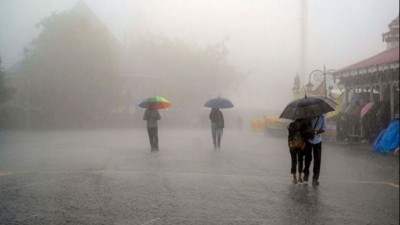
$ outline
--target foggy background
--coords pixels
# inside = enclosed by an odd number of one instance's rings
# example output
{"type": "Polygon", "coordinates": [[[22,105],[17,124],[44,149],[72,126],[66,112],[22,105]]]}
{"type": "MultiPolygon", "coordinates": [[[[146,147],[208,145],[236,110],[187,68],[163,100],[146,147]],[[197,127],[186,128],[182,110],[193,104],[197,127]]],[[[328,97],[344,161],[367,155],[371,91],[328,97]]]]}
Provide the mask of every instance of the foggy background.
{"type": "MultiPolygon", "coordinates": [[[[303,82],[308,78],[308,73],[315,69],[322,69],[324,64],[330,69],[338,69],[384,50],[386,45],[382,40],[381,34],[387,30],[387,24],[398,15],[398,2],[393,0],[358,0],[346,1],[310,0],[305,2],[306,8],[302,8],[301,1],[284,0],[255,1],[243,0],[177,0],[161,1],[115,0],[112,4],[104,0],[87,0],[84,1],[113,37],[103,36],[107,42],[118,42],[121,46],[106,50],[105,56],[115,54],[115,62],[105,58],[99,59],[100,65],[113,65],[109,67],[96,67],[98,71],[106,71],[111,68],[118,67],[118,75],[134,74],[136,80],[157,78],[150,86],[137,84],[141,89],[143,95],[131,97],[133,106],[148,95],[160,95],[169,99],[173,104],[170,111],[163,111],[166,117],[180,117],[174,113],[174,107],[183,108],[193,105],[190,112],[198,112],[207,116],[208,110],[201,106],[207,99],[220,95],[231,99],[237,109],[245,111],[253,110],[254,114],[277,113],[294,97],[291,90],[296,73],[301,71],[301,23],[306,20],[306,58],[304,68],[305,74],[300,74],[303,82]],[[164,85],[166,80],[179,86],[175,92],[164,85]],[[191,63],[204,60],[192,74],[191,63]],[[193,76],[193,80],[182,80],[185,71],[193,76]],[[123,48],[125,53],[119,55],[116,48],[123,48]],[[180,68],[169,68],[169,65],[185,65],[180,68]],[[154,56],[159,56],[160,52],[166,55],[157,60],[154,56]],[[176,57],[166,60],[172,51],[176,57]],[[179,74],[175,78],[170,74],[179,74]],[[197,85],[200,90],[193,90],[197,85]],[[148,56],[141,53],[150,52],[148,56]],[[159,45],[151,47],[155,42],[159,45]],[[187,55],[193,56],[189,60],[187,55]],[[173,73],[174,69],[180,72],[173,73]],[[219,75],[214,74],[217,70],[219,75]]],[[[24,48],[31,49],[31,43],[41,33],[43,26],[37,26],[43,19],[70,11],[79,1],[65,0],[52,1],[48,0],[33,1],[13,0],[1,0],[0,5],[0,53],[2,64],[6,71],[10,70],[24,58],[24,48]]],[[[39,99],[50,94],[50,90],[35,97],[39,99]]],[[[85,37],[88,42],[100,36],[95,35],[85,37]]],[[[66,38],[72,34],[67,32],[58,39],[66,38]]],[[[102,85],[113,85],[104,78],[102,85]]],[[[69,47],[58,45],[61,52],[69,47]]],[[[102,54],[97,53],[91,53],[95,58],[102,54]]],[[[105,88],[101,93],[112,91],[105,88]]],[[[100,87],[97,82],[92,88],[100,87]]],[[[44,106],[49,104],[42,99],[44,106]]],[[[78,106],[85,105],[83,100],[78,106]]]]}

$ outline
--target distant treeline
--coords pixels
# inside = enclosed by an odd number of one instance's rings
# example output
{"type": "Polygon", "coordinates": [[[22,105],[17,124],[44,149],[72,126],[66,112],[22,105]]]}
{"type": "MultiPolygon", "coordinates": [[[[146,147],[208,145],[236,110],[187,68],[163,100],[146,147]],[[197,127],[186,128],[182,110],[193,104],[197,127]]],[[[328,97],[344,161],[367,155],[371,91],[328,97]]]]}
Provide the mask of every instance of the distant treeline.
{"type": "MultiPolygon", "coordinates": [[[[6,75],[10,86],[15,89],[15,96],[0,108],[1,124],[2,128],[87,128],[111,126],[136,126],[141,111],[136,107],[140,100],[152,95],[161,95],[172,101],[177,112],[196,113],[208,98],[217,96],[220,91],[227,92],[234,79],[241,76],[227,62],[227,50],[223,42],[210,46],[205,49],[198,49],[178,40],[171,40],[160,35],[135,36],[128,38],[121,44],[106,28],[89,9],[75,8],[68,12],[52,15],[42,20],[37,26],[41,33],[24,52],[24,59],[6,75]]],[[[0,93],[2,90],[2,75],[1,71],[0,82],[0,93]]],[[[180,121],[191,119],[182,117],[180,121]]]]}

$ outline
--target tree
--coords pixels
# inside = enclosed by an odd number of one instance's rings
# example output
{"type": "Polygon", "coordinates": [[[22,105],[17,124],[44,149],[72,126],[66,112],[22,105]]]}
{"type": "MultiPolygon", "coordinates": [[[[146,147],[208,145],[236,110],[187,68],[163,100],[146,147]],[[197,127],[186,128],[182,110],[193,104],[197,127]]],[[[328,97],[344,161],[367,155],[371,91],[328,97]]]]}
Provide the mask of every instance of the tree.
{"type": "Polygon", "coordinates": [[[1,67],[2,61],[0,57],[0,104],[5,102],[11,99],[12,95],[12,89],[6,86],[5,79],[5,74],[4,69],[1,67]]]}
{"type": "Polygon", "coordinates": [[[179,40],[173,40],[160,36],[148,36],[135,39],[128,42],[129,59],[131,59],[133,68],[137,73],[157,76],[162,82],[155,82],[146,94],[151,95],[156,92],[174,100],[174,107],[189,109],[197,109],[202,106],[207,99],[211,96],[215,96],[222,92],[226,93],[228,88],[239,75],[227,62],[226,58],[228,52],[223,41],[217,44],[208,46],[205,50],[197,49],[190,45],[179,40]]]}
{"type": "Polygon", "coordinates": [[[30,105],[40,112],[35,119],[43,126],[58,127],[72,126],[73,127],[92,126],[100,122],[110,111],[114,106],[115,98],[119,97],[116,74],[118,44],[114,38],[87,7],[81,3],[72,10],[61,14],[54,14],[44,19],[36,26],[43,30],[38,37],[32,44],[31,52],[26,56],[21,73],[27,76],[29,87],[30,105]]]}

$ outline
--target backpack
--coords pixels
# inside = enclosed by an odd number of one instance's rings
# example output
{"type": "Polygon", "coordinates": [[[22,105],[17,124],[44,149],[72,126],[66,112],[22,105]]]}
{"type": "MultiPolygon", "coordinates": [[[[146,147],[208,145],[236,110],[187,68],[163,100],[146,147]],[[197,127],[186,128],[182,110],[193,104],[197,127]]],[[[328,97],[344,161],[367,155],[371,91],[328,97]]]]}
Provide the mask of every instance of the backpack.
{"type": "Polygon", "coordinates": [[[301,131],[300,130],[295,128],[295,125],[293,121],[289,126],[288,129],[289,132],[288,139],[289,148],[291,149],[298,148],[303,148],[305,143],[304,143],[301,131]]]}

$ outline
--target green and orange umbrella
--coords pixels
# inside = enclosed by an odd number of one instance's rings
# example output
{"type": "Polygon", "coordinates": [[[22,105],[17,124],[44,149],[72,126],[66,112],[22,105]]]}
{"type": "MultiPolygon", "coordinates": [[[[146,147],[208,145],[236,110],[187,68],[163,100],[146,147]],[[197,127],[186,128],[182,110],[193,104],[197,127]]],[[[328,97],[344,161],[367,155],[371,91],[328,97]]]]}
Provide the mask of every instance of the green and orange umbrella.
{"type": "Polygon", "coordinates": [[[144,108],[149,108],[150,105],[156,109],[162,109],[167,108],[171,106],[171,102],[166,99],[163,97],[157,96],[153,96],[155,97],[151,97],[144,100],[139,104],[139,107],[144,108]]]}

